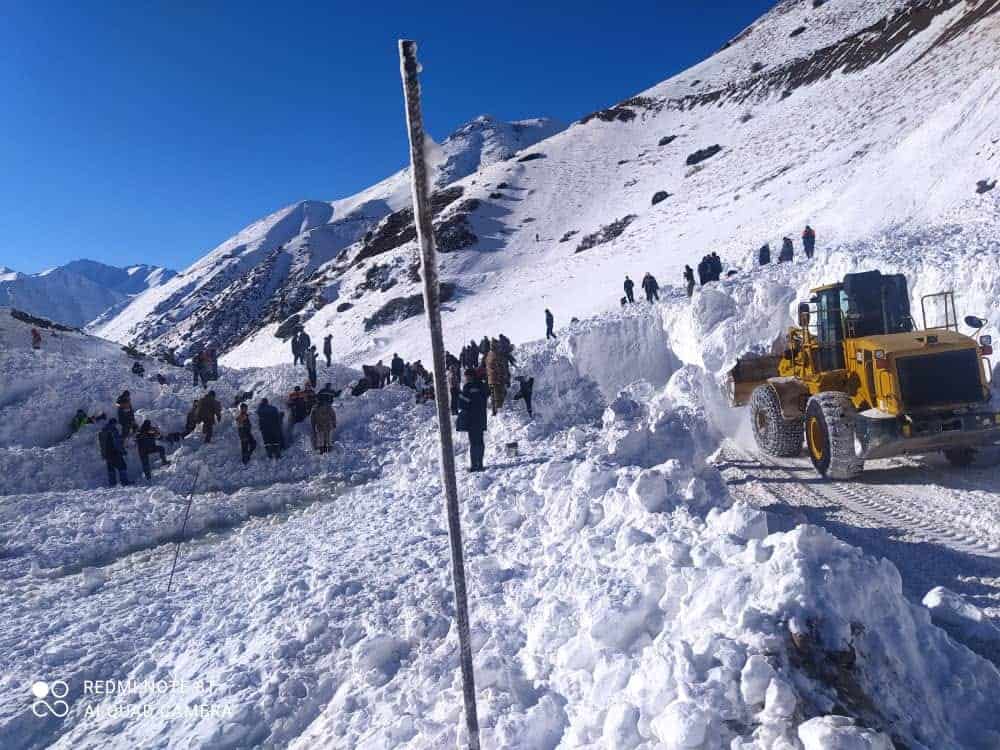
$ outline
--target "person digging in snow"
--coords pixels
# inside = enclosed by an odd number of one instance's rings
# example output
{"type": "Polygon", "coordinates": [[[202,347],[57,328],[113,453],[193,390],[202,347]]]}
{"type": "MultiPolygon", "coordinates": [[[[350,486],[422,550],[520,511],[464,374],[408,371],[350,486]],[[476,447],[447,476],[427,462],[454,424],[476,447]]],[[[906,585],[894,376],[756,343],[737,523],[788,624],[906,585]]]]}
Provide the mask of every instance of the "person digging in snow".
{"type": "Polygon", "coordinates": [[[771,252],[769,244],[766,244],[761,247],[758,252],[758,262],[760,266],[768,265],[771,261],[771,252]]]}
{"type": "Polygon", "coordinates": [[[331,404],[325,400],[316,405],[312,411],[311,418],[313,441],[313,445],[320,454],[328,453],[332,446],[332,434],[336,426],[336,416],[331,404]]]}
{"type": "Polygon", "coordinates": [[[787,236],[783,238],[782,245],[778,260],[779,263],[790,262],[794,261],[794,248],[792,240],[787,236]]]}
{"type": "Polygon", "coordinates": [[[278,409],[270,404],[268,399],[264,398],[260,402],[257,409],[258,423],[268,458],[280,459],[283,444],[282,431],[282,417],[278,409]]]}
{"type": "Polygon", "coordinates": [[[683,276],[686,283],[686,289],[688,298],[692,298],[695,285],[695,278],[693,269],[689,265],[685,265],[685,268],[683,276]]]}
{"type": "Polygon", "coordinates": [[[493,417],[504,404],[509,378],[509,369],[506,363],[506,357],[498,345],[498,341],[494,340],[491,343],[491,349],[486,358],[486,366],[487,380],[491,396],[493,417]]]}
{"type": "Polygon", "coordinates": [[[166,457],[166,452],[164,447],[157,444],[157,440],[162,437],[158,428],[146,418],[136,433],[136,443],[142,469],[147,481],[151,481],[150,455],[156,454],[160,455],[161,465],[166,466],[170,464],[166,457]]]}
{"type": "Polygon", "coordinates": [[[485,441],[484,436],[487,425],[487,407],[488,393],[486,385],[482,381],[480,370],[471,368],[465,372],[466,381],[459,398],[459,411],[456,427],[457,431],[467,433],[469,438],[470,452],[470,472],[480,472],[484,470],[485,441]]]}
{"type": "Polygon", "coordinates": [[[118,429],[118,424],[116,418],[111,418],[98,434],[101,456],[106,462],[109,486],[114,487],[120,482],[122,486],[129,486],[124,445],[118,429]]]}
{"type": "Polygon", "coordinates": [[[513,398],[513,400],[523,400],[525,404],[529,418],[533,418],[532,397],[534,382],[534,378],[520,375],[515,378],[520,388],[513,398]]]}
{"type": "Polygon", "coordinates": [[[257,443],[253,435],[251,418],[246,403],[241,403],[236,418],[236,422],[241,448],[241,458],[244,465],[248,464],[257,445],[257,443]]]}
{"type": "Polygon", "coordinates": [[[221,422],[222,414],[222,406],[216,398],[214,390],[210,390],[207,394],[200,399],[197,414],[197,420],[202,426],[202,430],[205,444],[210,443],[213,434],[214,426],[217,422],[221,422]]]}
{"type": "Polygon", "coordinates": [[[332,335],[328,335],[324,337],[323,352],[326,361],[326,365],[328,368],[332,366],[332,335]]]}
{"type": "Polygon", "coordinates": [[[647,272],[644,277],[642,283],[642,287],[646,295],[646,298],[648,302],[652,303],[659,300],[659,285],[656,279],[651,273],[647,272]]]}
{"type": "Polygon", "coordinates": [[[628,275],[626,275],[623,287],[625,292],[626,299],[628,304],[634,303],[634,283],[628,275]]]}
{"type": "Polygon", "coordinates": [[[136,428],[134,411],[131,400],[130,393],[127,389],[120,395],[116,401],[117,409],[117,421],[121,425],[122,433],[122,440],[126,439],[132,431],[136,428]]]}

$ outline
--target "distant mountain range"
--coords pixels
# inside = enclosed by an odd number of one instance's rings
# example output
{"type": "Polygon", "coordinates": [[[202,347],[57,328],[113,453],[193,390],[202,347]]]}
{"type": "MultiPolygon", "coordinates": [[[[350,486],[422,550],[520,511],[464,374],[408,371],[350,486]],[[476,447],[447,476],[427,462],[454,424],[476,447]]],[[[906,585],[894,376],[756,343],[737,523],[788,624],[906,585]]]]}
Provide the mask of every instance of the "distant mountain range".
{"type": "Polygon", "coordinates": [[[176,272],[165,268],[143,264],[121,268],[89,260],[78,260],[35,274],[24,274],[0,265],[0,306],[17,308],[31,314],[76,327],[84,327],[104,315],[114,315],[130,302],[133,297],[160,285],[175,276],[176,272]]]}

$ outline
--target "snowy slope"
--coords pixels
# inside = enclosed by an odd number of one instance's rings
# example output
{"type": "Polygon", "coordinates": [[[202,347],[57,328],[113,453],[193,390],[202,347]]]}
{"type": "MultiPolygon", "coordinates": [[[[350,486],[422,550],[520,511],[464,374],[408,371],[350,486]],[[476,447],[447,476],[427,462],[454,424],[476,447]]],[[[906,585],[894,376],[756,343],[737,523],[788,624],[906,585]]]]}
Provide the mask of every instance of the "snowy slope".
{"type": "Polygon", "coordinates": [[[6,268],[0,269],[0,306],[14,307],[29,313],[76,327],[83,327],[109,311],[125,304],[135,295],[164,283],[175,273],[162,267],[143,265],[119,268],[87,260],[79,260],[36,274],[18,273],[6,268]]]}
{"type": "MultiPolygon", "coordinates": [[[[806,222],[817,228],[820,249],[954,224],[996,226],[1000,192],[992,188],[1000,170],[1000,45],[1000,6],[992,0],[974,3],[939,0],[811,3],[783,2],[713,58],[627,101],[596,114],[530,149],[540,158],[495,164],[453,185],[463,190],[438,216],[444,280],[455,286],[444,324],[454,343],[500,328],[516,341],[539,335],[544,307],[552,307],[559,323],[617,306],[625,273],[637,280],[649,270],[663,283],[678,283],[685,262],[694,266],[705,253],[717,250],[728,265],[745,265],[764,241],[775,247],[786,233],[797,241],[806,222]],[[718,145],[722,151],[695,165],[686,163],[696,152],[718,145]],[[608,240],[581,252],[586,237],[608,240]],[[652,197],[662,190],[670,196],[653,206],[652,197]]],[[[396,229],[393,242],[381,241],[394,221],[390,216],[370,241],[360,241],[318,273],[314,283],[333,304],[301,311],[313,340],[332,333],[336,350],[353,361],[373,360],[397,350],[414,357],[423,354],[420,317],[402,318],[420,309],[407,299],[421,291],[411,270],[415,244],[396,229]]],[[[262,364],[284,361],[288,355],[275,321],[229,353],[227,362],[262,364]]]]}
{"type": "MultiPolygon", "coordinates": [[[[331,261],[388,216],[408,203],[410,192],[407,169],[356,195],[332,202],[305,201],[289,206],[244,229],[166,284],[133,301],[126,309],[94,326],[99,335],[149,348],[172,348],[183,354],[210,344],[221,350],[229,349],[270,321],[282,321],[308,304],[321,305],[337,297],[337,289],[320,289],[309,283],[319,267],[331,261]]],[[[480,169],[502,161],[562,128],[551,120],[530,120],[506,124],[484,115],[458,129],[438,146],[433,145],[434,186],[442,188],[480,169]]]]}

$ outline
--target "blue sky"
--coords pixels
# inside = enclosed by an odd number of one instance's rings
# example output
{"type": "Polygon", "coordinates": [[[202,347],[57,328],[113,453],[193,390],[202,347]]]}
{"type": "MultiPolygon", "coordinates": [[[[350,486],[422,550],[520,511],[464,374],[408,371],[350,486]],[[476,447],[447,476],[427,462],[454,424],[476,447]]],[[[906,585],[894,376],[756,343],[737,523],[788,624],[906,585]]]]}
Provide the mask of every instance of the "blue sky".
{"type": "Polygon", "coordinates": [[[142,261],[182,268],[249,223],[303,197],[330,200],[356,192],[402,167],[407,157],[396,47],[398,37],[417,38],[424,70],[425,120],[437,140],[483,112],[506,120],[545,115],[568,121],[623,99],[706,57],[772,5],[773,1],[677,2],[471,3],[467,2],[405,3],[284,3],[103,2],[89,3],[10,0],[0,29],[0,165],[0,263],[29,273],[82,257],[122,265],[142,261]]]}

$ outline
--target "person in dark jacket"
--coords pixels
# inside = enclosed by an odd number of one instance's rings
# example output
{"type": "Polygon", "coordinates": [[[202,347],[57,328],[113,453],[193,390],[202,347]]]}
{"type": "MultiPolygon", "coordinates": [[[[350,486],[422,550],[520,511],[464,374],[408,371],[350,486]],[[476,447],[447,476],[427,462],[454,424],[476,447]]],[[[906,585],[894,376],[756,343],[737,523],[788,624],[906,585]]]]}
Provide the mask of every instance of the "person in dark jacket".
{"type": "Polygon", "coordinates": [[[484,336],[477,347],[479,359],[478,366],[484,366],[486,355],[488,354],[490,346],[490,341],[488,336],[484,336]]]}
{"type": "Polygon", "coordinates": [[[758,262],[760,266],[768,265],[771,261],[771,252],[769,244],[766,244],[761,247],[758,252],[758,262]]]}
{"type": "Polygon", "coordinates": [[[269,400],[265,398],[260,401],[257,411],[259,428],[263,439],[268,458],[280,459],[283,444],[282,431],[282,416],[278,409],[269,404],[269,400]]]}
{"type": "Polygon", "coordinates": [[[534,378],[520,375],[515,378],[520,387],[513,400],[524,400],[529,418],[533,418],[532,398],[534,382],[534,378]]]}
{"type": "Polygon", "coordinates": [[[164,447],[157,444],[157,440],[162,437],[160,431],[150,421],[146,418],[136,434],[136,440],[138,452],[142,468],[147,481],[151,480],[150,455],[159,454],[162,466],[169,465],[164,447]]]}
{"type": "Polygon", "coordinates": [[[332,335],[328,335],[324,337],[323,349],[323,353],[326,360],[326,364],[328,368],[332,366],[332,335]]]}
{"type": "Polygon", "coordinates": [[[324,386],[316,395],[316,401],[317,405],[326,404],[332,404],[335,399],[340,396],[340,391],[335,390],[331,383],[327,382],[324,386]]]}
{"type": "Polygon", "coordinates": [[[659,300],[659,285],[656,279],[651,273],[647,272],[644,277],[642,283],[642,287],[646,295],[647,301],[651,303],[659,300]]]}
{"type": "Polygon", "coordinates": [[[470,472],[480,472],[484,470],[483,462],[485,453],[484,435],[487,425],[487,405],[489,393],[486,385],[483,381],[479,370],[470,368],[466,372],[466,382],[459,397],[458,430],[468,434],[470,446],[470,472]]]}
{"type": "Polygon", "coordinates": [[[695,285],[695,278],[693,269],[689,265],[685,265],[685,268],[683,276],[686,283],[686,289],[688,298],[692,298],[695,285]]]}
{"type": "Polygon", "coordinates": [[[99,433],[99,441],[102,458],[106,461],[109,486],[114,487],[120,482],[123,487],[129,485],[123,440],[118,430],[118,424],[116,418],[111,418],[99,433]]]}
{"type": "Polygon", "coordinates": [[[123,440],[127,438],[132,431],[136,428],[134,411],[131,400],[130,393],[127,389],[119,397],[116,401],[117,409],[117,421],[121,426],[122,432],[121,436],[123,440]]]}
{"type": "Polygon", "coordinates": [[[241,448],[241,457],[244,465],[248,464],[257,445],[256,441],[253,435],[251,418],[246,403],[241,403],[236,418],[237,427],[241,448]]]}
{"type": "Polygon", "coordinates": [[[450,399],[450,408],[453,416],[457,416],[459,407],[459,399],[461,392],[461,371],[460,366],[456,363],[451,363],[446,370],[450,399]]]}
{"type": "Polygon", "coordinates": [[[783,242],[778,261],[779,263],[790,262],[794,261],[794,249],[792,240],[787,236],[783,238],[783,242]]]}
{"type": "Polygon", "coordinates": [[[802,235],[803,243],[803,247],[806,257],[810,259],[814,256],[816,237],[815,232],[811,226],[806,225],[802,235]]]}
{"type": "Polygon", "coordinates": [[[401,383],[405,366],[403,359],[396,353],[394,353],[390,365],[390,370],[392,382],[401,383]]]}
{"type": "Polygon", "coordinates": [[[292,337],[290,343],[293,356],[293,365],[298,365],[301,360],[302,350],[300,335],[301,331],[297,331],[292,337]]]}
{"type": "Polygon", "coordinates": [[[635,302],[634,295],[634,283],[628,275],[626,275],[623,287],[624,289],[627,302],[631,304],[635,302]]]}
{"type": "Polygon", "coordinates": [[[545,309],[546,333],[546,339],[557,339],[556,335],[554,333],[554,317],[552,313],[549,309],[545,309]]]}
{"type": "Polygon", "coordinates": [[[723,264],[720,257],[716,252],[712,252],[709,257],[711,269],[711,277],[713,281],[719,281],[723,271],[723,264]]]}
{"type": "Polygon", "coordinates": [[[133,365],[130,371],[134,374],[141,377],[145,375],[145,367],[139,362],[137,361],[133,363],[133,365]]]}
{"type": "Polygon", "coordinates": [[[295,386],[292,392],[288,394],[287,404],[292,420],[293,425],[297,424],[305,420],[309,413],[307,399],[306,395],[299,386],[295,386]]]}
{"type": "Polygon", "coordinates": [[[216,397],[214,390],[211,390],[199,400],[197,415],[197,422],[201,424],[204,438],[204,443],[210,443],[213,434],[214,426],[217,422],[221,422],[222,412],[222,408],[216,397]]]}

